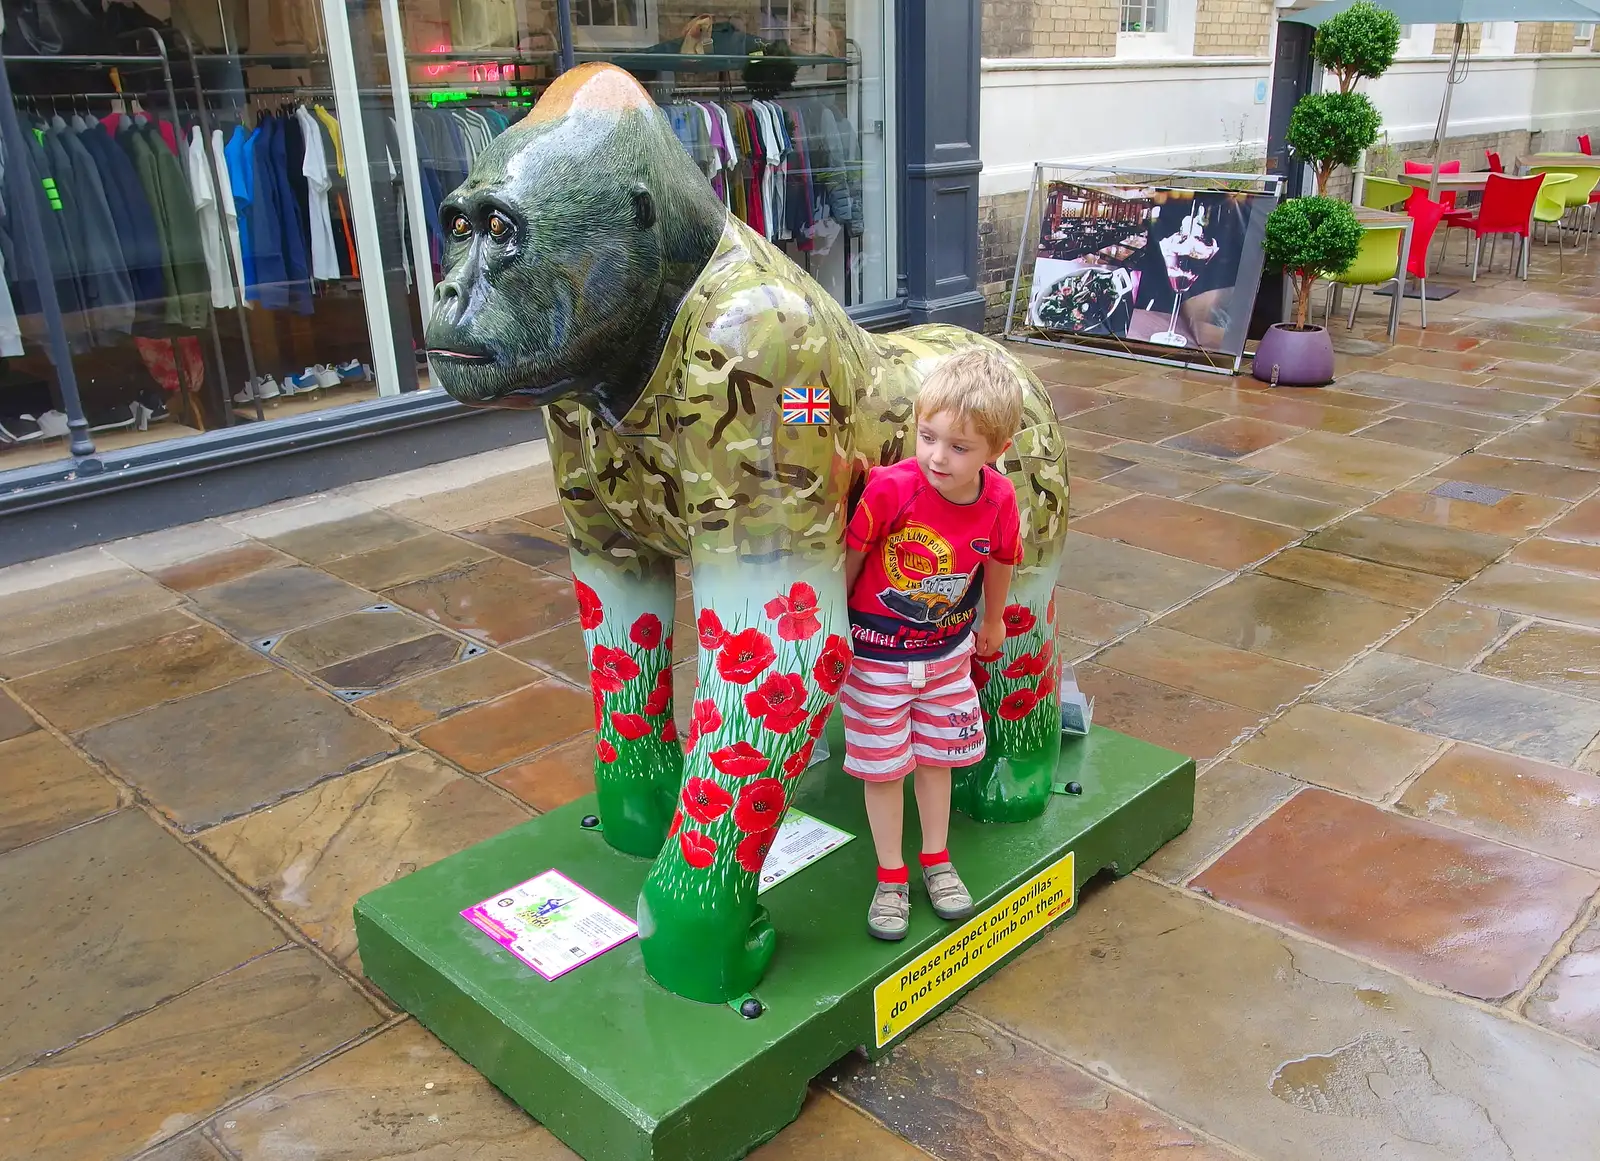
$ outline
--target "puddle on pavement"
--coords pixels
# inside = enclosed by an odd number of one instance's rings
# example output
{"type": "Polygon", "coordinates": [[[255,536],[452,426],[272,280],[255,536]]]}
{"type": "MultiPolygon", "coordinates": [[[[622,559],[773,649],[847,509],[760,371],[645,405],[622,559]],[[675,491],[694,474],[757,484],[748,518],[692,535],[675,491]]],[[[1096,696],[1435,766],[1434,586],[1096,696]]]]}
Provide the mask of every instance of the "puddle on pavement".
{"type": "Polygon", "coordinates": [[[1382,990],[1376,989],[1359,988],[1354,990],[1357,999],[1370,1008],[1381,1010],[1392,1010],[1394,1006],[1388,994],[1382,990]]]}

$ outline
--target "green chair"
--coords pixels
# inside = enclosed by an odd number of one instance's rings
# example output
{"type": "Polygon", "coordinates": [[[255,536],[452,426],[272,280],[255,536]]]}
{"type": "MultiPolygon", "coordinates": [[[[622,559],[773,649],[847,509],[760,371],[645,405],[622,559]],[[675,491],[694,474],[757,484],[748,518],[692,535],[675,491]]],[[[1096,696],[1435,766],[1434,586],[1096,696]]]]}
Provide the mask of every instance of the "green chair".
{"type": "Polygon", "coordinates": [[[1407,200],[1412,192],[1412,187],[1395,180],[1374,176],[1368,176],[1364,178],[1360,203],[1363,207],[1376,210],[1387,210],[1407,200]]]}
{"type": "MultiPolygon", "coordinates": [[[[1550,223],[1559,223],[1568,210],[1567,191],[1580,180],[1572,173],[1541,169],[1544,179],[1536,198],[1532,216],[1534,221],[1546,223],[1546,243],[1548,241],[1550,223]]],[[[1564,271],[1563,255],[1564,248],[1558,226],[1557,233],[1558,259],[1558,271],[1564,271]]],[[[1582,204],[1586,204],[1589,190],[1585,190],[1582,204]]]]}
{"type": "MultiPolygon", "coordinates": [[[[1397,303],[1404,290],[1404,272],[1401,266],[1401,246],[1406,232],[1403,224],[1363,224],[1364,233],[1358,255],[1346,271],[1331,278],[1325,314],[1325,326],[1330,321],[1336,295],[1343,287],[1352,286],[1357,290],[1347,321],[1347,329],[1352,329],[1361,297],[1361,290],[1368,285],[1393,284],[1397,303]]],[[[1389,329],[1390,342],[1395,340],[1398,321],[1398,311],[1392,304],[1389,329]]]]}
{"type": "Polygon", "coordinates": [[[1585,232],[1585,253],[1592,237],[1594,223],[1596,186],[1600,186],[1600,165],[1562,164],[1557,166],[1535,166],[1529,172],[1549,174],[1545,188],[1550,188],[1550,183],[1557,174],[1567,174],[1575,178],[1574,183],[1560,183],[1560,192],[1564,205],[1564,213],[1576,210],[1585,211],[1585,224],[1579,228],[1585,232]]]}

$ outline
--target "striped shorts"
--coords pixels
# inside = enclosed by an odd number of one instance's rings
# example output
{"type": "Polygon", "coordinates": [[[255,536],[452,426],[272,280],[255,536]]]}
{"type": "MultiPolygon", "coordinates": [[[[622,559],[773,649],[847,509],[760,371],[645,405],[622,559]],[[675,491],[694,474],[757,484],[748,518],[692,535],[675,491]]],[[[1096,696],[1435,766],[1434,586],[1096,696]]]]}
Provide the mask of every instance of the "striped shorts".
{"type": "Polygon", "coordinates": [[[970,637],[965,645],[949,656],[923,663],[926,675],[919,688],[915,683],[910,663],[855,658],[840,700],[845,726],[845,773],[867,781],[892,781],[905,777],[919,764],[956,768],[978,762],[985,754],[985,739],[976,688],[971,676],[972,642],[970,637]]]}

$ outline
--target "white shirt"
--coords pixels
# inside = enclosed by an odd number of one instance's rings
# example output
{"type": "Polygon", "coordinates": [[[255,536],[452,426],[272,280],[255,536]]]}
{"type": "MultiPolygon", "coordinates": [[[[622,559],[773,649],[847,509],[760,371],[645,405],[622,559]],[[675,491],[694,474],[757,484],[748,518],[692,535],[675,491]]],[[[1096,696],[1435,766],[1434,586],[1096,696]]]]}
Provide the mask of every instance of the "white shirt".
{"type": "Polygon", "coordinates": [[[308,195],[312,277],[319,280],[337,280],[341,277],[328,200],[331,183],[319,125],[313,114],[300,105],[293,113],[301,125],[305,144],[302,172],[308,184],[308,195]]]}
{"type": "Polygon", "coordinates": [[[207,162],[206,151],[199,127],[195,125],[185,152],[189,181],[197,213],[200,237],[211,291],[211,306],[216,309],[227,309],[236,306],[233,284],[223,256],[223,238],[221,220],[219,216],[217,191],[207,162]]]}
{"type": "MultiPolygon", "coordinates": [[[[223,211],[234,277],[233,287],[240,290],[247,284],[243,259],[242,244],[236,205],[225,154],[225,140],[221,129],[212,129],[211,140],[214,170],[219,181],[218,200],[223,211]]],[[[253,308],[253,304],[247,301],[242,304],[247,308],[253,308]]]]}

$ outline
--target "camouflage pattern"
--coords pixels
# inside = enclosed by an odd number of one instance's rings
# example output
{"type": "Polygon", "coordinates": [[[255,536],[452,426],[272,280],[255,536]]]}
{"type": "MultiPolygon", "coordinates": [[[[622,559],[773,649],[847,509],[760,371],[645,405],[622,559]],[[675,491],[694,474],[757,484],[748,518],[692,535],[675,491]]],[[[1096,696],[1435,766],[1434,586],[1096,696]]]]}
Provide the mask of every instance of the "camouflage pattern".
{"type": "MultiPolygon", "coordinates": [[[[911,454],[917,389],[942,358],[977,346],[997,346],[985,337],[951,325],[926,325],[879,337],[860,330],[837,303],[775,247],[730,216],[717,249],[677,315],[662,358],[638,402],[614,429],[578,403],[563,400],[545,408],[558,489],[576,551],[608,558],[625,570],[640,548],[701,563],[769,560],[788,554],[823,560],[841,554],[847,500],[872,465],[891,464],[911,454]],[[825,386],[831,393],[831,420],[824,426],[782,424],[780,393],[796,386],[825,386]]],[[[1016,484],[1025,550],[1023,573],[1055,561],[1067,527],[1066,452],[1049,398],[1031,371],[1012,360],[1025,395],[1024,427],[1000,465],[1016,484]]]]}

